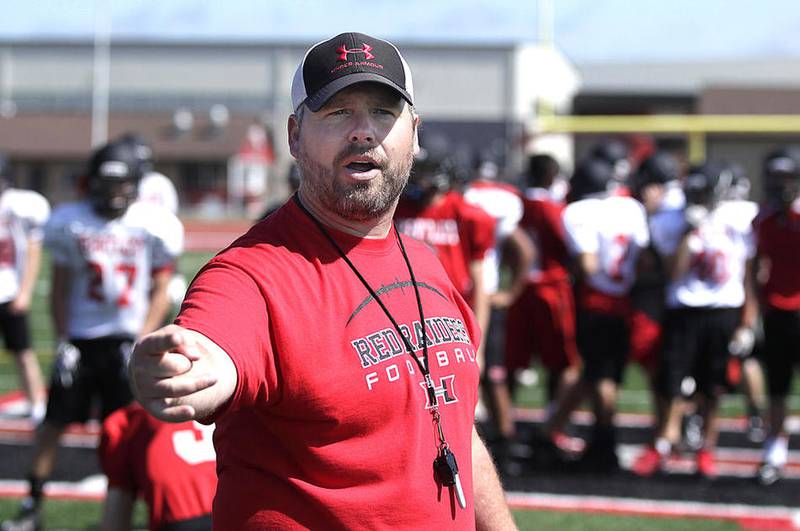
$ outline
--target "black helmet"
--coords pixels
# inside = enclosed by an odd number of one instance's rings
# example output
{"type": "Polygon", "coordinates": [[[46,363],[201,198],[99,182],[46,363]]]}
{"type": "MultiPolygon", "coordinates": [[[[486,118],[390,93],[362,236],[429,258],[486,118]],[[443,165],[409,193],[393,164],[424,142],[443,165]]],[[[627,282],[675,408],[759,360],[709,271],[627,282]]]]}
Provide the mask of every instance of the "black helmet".
{"type": "Polygon", "coordinates": [[[133,148],[136,156],[140,163],[141,167],[141,174],[143,175],[153,170],[153,151],[149,144],[143,136],[134,132],[128,132],[119,138],[119,142],[130,144],[133,148]]]}
{"type": "Polygon", "coordinates": [[[614,179],[618,181],[625,181],[631,173],[631,165],[628,158],[629,154],[629,150],[627,144],[621,140],[615,139],[610,139],[599,143],[593,147],[590,153],[591,158],[595,158],[604,160],[611,164],[614,170],[614,179]]]}
{"type": "Polygon", "coordinates": [[[581,199],[589,195],[606,192],[610,190],[614,177],[614,166],[607,161],[596,157],[592,157],[580,163],[575,170],[570,181],[570,200],[573,201],[581,199]]]}
{"type": "Polygon", "coordinates": [[[764,193],[769,200],[785,204],[791,203],[797,196],[800,189],[800,149],[796,146],[787,146],[771,152],[765,158],[763,164],[763,181],[764,193]]]}
{"type": "Polygon", "coordinates": [[[642,189],[646,186],[653,184],[663,184],[678,179],[680,170],[678,160],[670,154],[665,152],[657,152],[643,161],[632,177],[632,187],[635,194],[639,195],[642,189]]]}
{"type": "Polygon", "coordinates": [[[733,172],[727,165],[714,162],[707,162],[700,165],[692,166],[683,182],[683,188],[686,199],[687,205],[702,205],[712,209],[720,201],[728,197],[734,176],[733,172]]]}
{"type": "Polygon", "coordinates": [[[131,203],[136,199],[138,183],[142,175],[140,161],[132,144],[124,141],[117,141],[105,145],[94,152],[90,160],[87,174],[88,196],[96,212],[104,217],[115,218],[123,214],[131,203]]]}
{"type": "Polygon", "coordinates": [[[415,159],[409,178],[408,183],[403,193],[405,197],[414,201],[419,201],[435,193],[447,191],[450,187],[457,171],[456,158],[452,155],[450,141],[446,137],[439,135],[430,135],[425,141],[415,159]]]}

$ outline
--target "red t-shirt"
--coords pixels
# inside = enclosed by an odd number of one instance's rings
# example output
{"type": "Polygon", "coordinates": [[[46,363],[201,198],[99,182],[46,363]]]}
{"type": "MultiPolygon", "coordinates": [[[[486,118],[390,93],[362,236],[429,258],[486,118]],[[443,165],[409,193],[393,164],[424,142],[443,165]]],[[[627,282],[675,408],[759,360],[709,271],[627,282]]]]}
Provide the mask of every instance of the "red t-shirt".
{"type": "Polygon", "coordinates": [[[473,287],[469,269],[470,263],[483,259],[487,252],[493,248],[495,240],[495,220],[480,208],[466,202],[461,194],[451,191],[433,204],[420,208],[417,204],[401,199],[395,214],[395,220],[400,231],[431,246],[435,251],[450,279],[465,299],[470,300],[473,287]]]}
{"type": "Polygon", "coordinates": [[[545,283],[565,281],[569,278],[568,264],[570,260],[562,218],[564,204],[551,200],[545,189],[529,189],[523,199],[523,216],[519,226],[524,228],[536,246],[536,260],[528,276],[531,281],[538,283],[545,283]]]}
{"type": "Polygon", "coordinates": [[[792,210],[787,213],[773,212],[762,217],[760,215],[754,222],[754,228],[757,239],[757,254],[762,257],[768,258],[770,263],[769,276],[764,287],[764,299],[767,305],[776,309],[793,311],[800,309],[800,275],[798,275],[797,258],[800,253],[800,215],[792,210]]]}
{"type": "Polygon", "coordinates": [[[109,485],[139,494],[144,498],[150,512],[149,529],[156,530],[169,523],[196,518],[210,513],[217,483],[212,435],[213,427],[191,422],[179,423],[165,423],[151,416],[139,404],[132,404],[113,413],[104,421],[99,449],[100,462],[104,472],[108,477],[109,485]]]}
{"type": "Polygon", "coordinates": [[[469,307],[453,287],[435,256],[419,242],[403,237],[420,293],[426,323],[421,327],[415,292],[394,231],[385,239],[362,239],[328,229],[392,314],[419,357],[422,335],[428,334],[430,369],[447,439],[459,461],[460,475],[468,505],[467,511],[454,506],[446,488],[440,493],[434,480],[432,464],[436,454],[436,441],[422,376],[385,313],[312,221],[291,200],[212,260],[193,281],[176,323],[204,334],[227,352],[237,369],[238,381],[230,402],[215,414],[219,485],[213,513],[215,529],[268,529],[427,528],[466,529],[475,527],[472,497],[471,438],[479,375],[474,355],[481,336],[469,307]]]}

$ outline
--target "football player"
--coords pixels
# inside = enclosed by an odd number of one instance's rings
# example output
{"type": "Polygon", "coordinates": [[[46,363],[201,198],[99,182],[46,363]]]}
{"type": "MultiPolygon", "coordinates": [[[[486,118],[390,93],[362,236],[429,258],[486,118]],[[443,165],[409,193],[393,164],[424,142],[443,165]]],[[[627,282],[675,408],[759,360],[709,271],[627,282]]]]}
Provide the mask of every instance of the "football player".
{"type": "Polygon", "coordinates": [[[648,245],[649,237],[645,213],[641,204],[632,198],[613,195],[615,168],[603,159],[591,158],[578,165],[571,180],[571,196],[577,200],[564,208],[563,219],[569,248],[573,257],[578,278],[576,290],[577,324],[576,330],[578,350],[583,359],[582,381],[591,394],[595,415],[595,424],[591,440],[582,457],[582,464],[588,468],[599,471],[611,471],[617,469],[616,440],[613,419],[616,408],[617,391],[629,352],[629,333],[628,324],[631,308],[629,293],[636,277],[636,265],[641,250],[648,245]]]}
{"type": "Polygon", "coordinates": [[[508,383],[505,356],[506,315],[508,307],[519,297],[525,287],[525,276],[533,260],[533,246],[528,236],[518,225],[522,215],[522,200],[516,188],[499,180],[499,166],[491,160],[484,160],[479,163],[475,179],[469,182],[463,196],[467,202],[480,208],[495,220],[495,246],[487,252],[483,264],[484,288],[489,298],[490,310],[489,326],[484,340],[486,360],[485,383],[491,420],[498,435],[495,457],[506,472],[513,474],[519,471],[510,458],[510,443],[515,434],[511,395],[508,383]],[[500,289],[501,265],[510,265],[503,269],[509,272],[509,281],[500,289]],[[500,262],[504,255],[510,258],[504,264],[500,262]]]}
{"type": "Polygon", "coordinates": [[[670,402],[666,418],[653,446],[645,450],[634,465],[634,472],[645,477],[659,470],[665,458],[679,442],[684,408],[682,395],[690,394],[687,387],[694,387],[702,420],[703,444],[696,454],[697,474],[709,478],[716,477],[717,469],[713,452],[717,441],[716,417],[719,397],[726,390],[728,361],[731,352],[743,353],[751,351],[757,311],[752,284],[754,249],[750,225],[756,213],[751,204],[725,200],[732,182],[732,171],[722,164],[706,163],[692,168],[684,181],[686,204],[682,218],[676,221],[677,229],[658,233],[676,235],[672,241],[663,241],[658,244],[664,255],[674,257],[668,261],[671,268],[666,300],[668,310],[665,325],[665,342],[659,370],[661,388],[670,402]]]}
{"type": "Polygon", "coordinates": [[[796,262],[800,247],[800,152],[795,146],[770,153],[764,161],[763,178],[771,192],[768,205],[764,207],[754,225],[760,269],[758,277],[763,280],[761,295],[765,342],[765,363],[769,393],[769,433],[765,442],[763,463],[758,470],[758,481],[767,485],[777,481],[788,460],[788,436],[785,428],[786,400],[791,388],[793,372],[800,362],[797,346],[800,342],[800,279],[797,274],[796,262]]]}
{"type": "Polygon", "coordinates": [[[108,488],[103,508],[101,527],[104,531],[130,529],[132,511],[137,495],[141,495],[148,507],[150,531],[210,531],[212,503],[217,485],[215,452],[212,440],[214,426],[200,424],[196,422],[168,423],[149,415],[138,403],[134,403],[117,410],[104,421],[98,450],[101,466],[108,479],[108,488]]]}
{"type": "Polygon", "coordinates": [[[28,315],[41,260],[43,228],[51,210],[46,199],[34,191],[12,188],[13,170],[10,161],[0,153],[0,327],[7,349],[14,355],[21,385],[29,403],[30,418],[36,424],[40,423],[45,413],[46,394],[38,361],[31,345],[28,315]]]}
{"type": "Polygon", "coordinates": [[[137,157],[132,147],[125,142],[114,142],[99,148],[90,159],[86,176],[86,198],[78,202],[64,204],[55,209],[45,229],[45,242],[52,260],[51,312],[58,341],[46,414],[36,438],[33,462],[31,467],[29,496],[23,502],[19,519],[3,524],[3,531],[38,526],[44,485],[52,471],[61,434],[69,423],[88,421],[94,400],[99,398],[101,419],[133,400],[127,377],[127,360],[136,337],[160,327],[168,310],[167,285],[183,243],[181,223],[167,209],[135,201],[141,172],[137,157]]]}

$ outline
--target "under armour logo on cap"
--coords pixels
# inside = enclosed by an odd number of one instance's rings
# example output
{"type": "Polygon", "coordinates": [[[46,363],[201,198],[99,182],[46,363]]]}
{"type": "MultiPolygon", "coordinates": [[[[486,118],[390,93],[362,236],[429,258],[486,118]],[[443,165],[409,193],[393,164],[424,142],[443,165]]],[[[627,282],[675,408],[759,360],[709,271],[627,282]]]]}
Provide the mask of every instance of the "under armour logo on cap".
{"type": "Polygon", "coordinates": [[[410,104],[413,104],[413,86],[410,69],[397,48],[389,42],[363,34],[350,32],[342,34],[314,45],[306,53],[295,74],[292,85],[292,101],[294,111],[303,103],[313,112],[318,111],[333,95],[352,84],[364,82],[376,82],[392,88],[410,104]]]}

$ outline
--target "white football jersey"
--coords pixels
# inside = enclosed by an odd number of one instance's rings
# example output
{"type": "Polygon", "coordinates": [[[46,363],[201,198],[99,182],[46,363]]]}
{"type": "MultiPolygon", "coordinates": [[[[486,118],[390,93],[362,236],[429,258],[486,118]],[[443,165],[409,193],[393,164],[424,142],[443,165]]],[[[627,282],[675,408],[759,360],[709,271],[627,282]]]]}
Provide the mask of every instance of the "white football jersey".
{"type": "Polygon", "coordinates": [[[721,202],[697,228],[689,234],[687,243],[690,255],[690,265],[688,271],[680,278],[670,283],[667,289],[667,305],[672,308],[684,306],[696,307],[736,308],[743,305],[745,296],[744,291],[744,277],[746,261],[755,256],[755,246],[751,223],[758,211],[758,204],[748,201],[737,200],[721,202]]]}
{"type": "Polygon", "coordinates": [[[520,197],[507,185],[484,181],[472,183],[464,193],[464,197],[467,202],[479,207],[495,219],[495,247],[486,253],[483,265],[484,287],[485,291],[490,294],[494,293],[498,290],[500,261],[502,254],[502,247],[507,237],[516,229],[523,213],[523,206],[520,197]]]}
{"type": "Polygon", "coordinates": [[[597,272],[586,279],[587,284],[597,290],[608,295],[619,296],[626,295],[635,280],[637,259],[642,248],[648,246],[649,238],[645,210],[639,202],[629,197],[612,196],[603,198],[588,198],[569,204],[564,211],[563,218],[569,248],[572,254],[597,254],[600,267],[597,272]]]}
{"type": "Polygon", "coordinates": [[[0,196],[0,303],[7,303],[16,297],[21,286],[21,281],[27,262],[28,241],[41,241],[43,234],[43,228],[50,214],[50,207],[46,199],[35,191],[8,188],[0,196]]]}
{"type": "Polygon", "coordinates": [[[177,192],[174,185],[170,179],[164,175],[158,172],[149,172],[140,179],[138,190],[138,199],[144,202],[151,203],[162,206],[174,214],[177,214],[179,205],[177,192]]]}
{"type": "Polygon", "coordinates": [[[183,248],[183,228],[181,223],[169,210],[143,202],[134,202],[120,218],[109,220],[97,215],[88,201],[64,204],[56,208],[45,228],[45,244],[54,263],[68,268],[71,276],[67,318],[69,338],[88,339],[112,335],[138,335],[148,311],[152,274],[156,270],[172,266],[183,248]]]}

